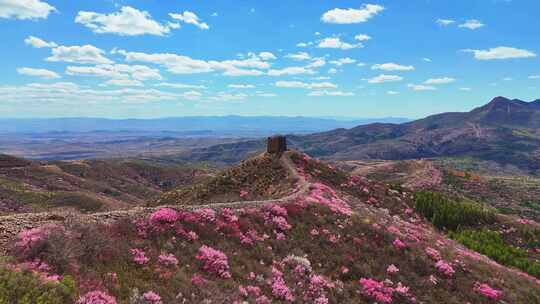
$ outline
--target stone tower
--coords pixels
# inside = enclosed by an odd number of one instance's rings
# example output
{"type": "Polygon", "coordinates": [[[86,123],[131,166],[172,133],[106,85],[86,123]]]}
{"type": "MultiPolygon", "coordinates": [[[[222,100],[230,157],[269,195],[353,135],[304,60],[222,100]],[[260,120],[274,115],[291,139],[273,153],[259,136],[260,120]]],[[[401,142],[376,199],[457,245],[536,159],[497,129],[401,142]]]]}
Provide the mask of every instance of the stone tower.
{"type": "Polygon", "coordinates": [[[286,137],[284,136],[278,135],[276,136],[268,137],[267,144],[267,152],[270,154],[280,154],[286,151],[287,150],[286,137]]]}

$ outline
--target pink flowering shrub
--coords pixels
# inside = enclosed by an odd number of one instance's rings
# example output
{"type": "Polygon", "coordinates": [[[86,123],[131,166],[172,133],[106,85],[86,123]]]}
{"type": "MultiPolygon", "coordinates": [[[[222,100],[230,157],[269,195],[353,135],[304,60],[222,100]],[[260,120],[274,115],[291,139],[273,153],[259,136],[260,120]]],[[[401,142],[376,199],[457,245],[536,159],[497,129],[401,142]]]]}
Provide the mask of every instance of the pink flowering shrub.
{"type": "Polygon", "coordinates": [[[85,295],[81,297],[77,300],[76,304],[115,304],[117,303],[115,298],[102,291],[92,291],[85,294],[85,295]]]}
{"type": "Polygon", "coordinates": [[[161,254],[158,258],[158,263],[164,266],[177,266],[179,262],[178,263],[178,259],[172,254],[161,254]]]}
{"type": "Polygon", "coordinates": [[[474,286],[474,290],[478,293],[490,299],[497,300],[501,298],[503,293],[501,290],[498,290],[493,288],[487,284],[483,283],[476,282],[474,286]]]}
{"type": "Polygon", "coordinates": [[[179,213],[175,210],[168,208],[163,208],[151,214],[149,220],[150,224],[154,226],[159,227],[166,225],[171,225],[173,224],[177,221],[179,217],[179,213]]]}
{"type": "Polygon", "coordinates": [[[45,225],[40,227],[22,231],[18,235],[17,239],[14,245],[14,250],[18,257],[25,258],[32,258],[41,251],[46,244],[47,239],[51,232],[57,230],[61,230],[62,228],[56,225],[45,225]]]}
{"type": "Polygon", "coordinates": [[[161,298],[158,294],[152,291],[149,291],[143,294],[143,299],[149,304],[160,304],[162,303],[161,298]]]}
{"type": "Polygon", "coordinates": [[[148,263],[149,262],[149,258],[145,256],[145,251],[141,249],[135,248],[133,248],[129,250],[133,256],[133,261],[138,264],[140,265],[144,265],[148,263]]]}
{"type": "Polygon", "coordinates": [[[455,271],[451,265],[445,261],[443,260],[439,260],[435,265],[435,266],[439,272],[449,277],[451,277],[454,275],[455,271]]]}
{"type": "Polygon", "coordinates": [[[390,287],[385,286],[383,282],[381,282],[368,278],[360,278],[360,284],[362,288],[361,293],[365,296],[371,299],[381,303],[392,303],[392,299],[393,289],[390,287]]]}
{"type": "Polygon", "coordinates": [[[196,259],[202,262],[202,269],[210,273],[215,274],[222,278],[228,279],[232,277],[229,271],[228,259],[226,255],[220,251],[205,245],[204,245],[199,248],[198,256],[197,254],[196,259]]]}
{"type": "Polygon", "coordinates": [[[292,292],[287,285],[283,277],[283,273],[278,270],[274,268],[273,267],[272,273],[273,277],[272,278],[272,285],[271,283],[272,295],[277,299],[284,300],[290,302],[294,302],[295,298],[292,292]]]}
{"type": "Polygon", "coordinates": [[[392,242],[394,243],[392,243],[395,248],[400,250],[405,248],[408,246],[405,243],[398,238],[397,238],[392,242]]]}
{"type": "Polygon", "coordinates": [[[433,248],[429,247],[428,246],[425,250],[426,253],[432,260],[437,261],[441,260],[442,259],[441,255],[439,251],[433,248]]]}
{"type": "Polygon", "coordinates": [[[398,272],[399,272],[399,268],[397,268],[394,264],[390,264],[392,265],[388,266],[387,270],[386,270],[388,274],[394,274],[398,272]]]}
{"type": "Polygon", "coordinates": [[[210,223],[211,223],[215,222],[216,218],[216,213],[213,209],[207,208],[202,208],[204,209],[199,209],[194,212],[195,215],[199,218],[201,222],[210,223]]]}

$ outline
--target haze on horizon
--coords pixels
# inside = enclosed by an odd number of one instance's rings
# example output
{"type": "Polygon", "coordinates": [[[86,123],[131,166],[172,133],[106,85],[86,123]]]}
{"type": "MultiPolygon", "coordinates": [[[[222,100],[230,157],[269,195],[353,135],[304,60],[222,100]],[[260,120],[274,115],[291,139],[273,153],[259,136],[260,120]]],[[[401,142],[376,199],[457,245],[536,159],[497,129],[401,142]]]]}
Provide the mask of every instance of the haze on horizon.
{"type": "Polygon", "coordinates": [[[213,115],[335,117],[399,117],[418,118],[441,112],[468,111],[500,95],[529,101],[540,98],[540,73],[538,29],[540,22],[532,12],[540,10],[540,3],[533,1],[493,0],[444,2],[440,1],[283,1],[276,2],[244,1],[232,4],[219,1],[190,1],[176,2],[99,0],[85,3],[55,0],[0,1],[0,23],[4,45],[0,50],[3,69],[0,78],[0,117],[78,117],[145,118],[213,115]]]}

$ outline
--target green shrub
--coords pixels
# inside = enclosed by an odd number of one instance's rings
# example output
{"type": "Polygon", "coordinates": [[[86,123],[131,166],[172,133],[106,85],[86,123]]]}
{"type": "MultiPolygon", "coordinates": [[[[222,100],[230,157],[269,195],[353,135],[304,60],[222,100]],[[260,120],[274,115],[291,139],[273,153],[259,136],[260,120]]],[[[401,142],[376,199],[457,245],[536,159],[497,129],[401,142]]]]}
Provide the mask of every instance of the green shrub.
{"type": "Polygon", "coordinates": [[[70,276],[66,276],[58,283],[51,282],[45,283],[39,278],[28,270],[15,271],[11,270],[4,266],[0,265],[0,303],[35,304],[56,304],[73,303],[77,295],[77,291],[75,282],[70,276]]]}
{"type": "Polygon", "coordinates": [[[520,248],[510,246],[505,244],[503,239],[499,233],[485,229],[479,230],[469,230],[471,229],[458,232],[450,232],[449,236],[471,249],[489,257],[501,264],[517,268],[534,276],[540,279],[540,262],[531,260],[527,258],[528,255],[526,251],[520,248]]]}
{"type": "Polygon", "coordinates": [[[456,230],[461,227],[466,226],[470,226],[483,223],[491,223],[495,221],[495,216],[494,212],[476,203],[463,201],[454,201],[449,199],[440,193],[425,191],[415,193],[415,209],[433,223],[438,229],[456,230]]]}

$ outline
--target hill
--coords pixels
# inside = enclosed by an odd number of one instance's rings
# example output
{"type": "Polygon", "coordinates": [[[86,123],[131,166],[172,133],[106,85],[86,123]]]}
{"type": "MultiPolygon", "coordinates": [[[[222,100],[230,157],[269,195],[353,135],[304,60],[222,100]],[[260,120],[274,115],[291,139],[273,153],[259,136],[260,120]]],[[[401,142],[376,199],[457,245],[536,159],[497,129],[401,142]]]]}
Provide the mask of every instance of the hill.
{"type": "MultiPolygon", "coordinates": [[[[271,187],[284,185],[280,175],[293,182],[285,196],[258,200],[197,201],[192,203],[180,201],[175,205],[91,214],[67,218],[61,213],[34,215],[31,225],[18,225],[19,216],[2,217],[0,235],[9,224],[12,233],[22,230],[10,245],[11,262],[0,266],[0,276],[11,288],[0,287],[0,298],[11,299],[25,295],[30,301],[38,296],[52,303],[94,303],[195,303],[375,303],[538,303],[540,291],[538,256],[538,224],[509,217],[501,217],[492,210],[477,204],[449,200],[440,195],[388,188],[385,184],[349,174],[300,153],[287,152],[280,157],[260,156],[224,173],[233,184],[229,190],[234,192],[247,186],[242,180],[268,181],[271,187]],[[261,168],[261,178],[255,177],[252,167],[266,163],[270,165],[261,168]],[[460,243],[490,256],[495,260],[466,248],[460,243]],[[490,252],[485,248],[498,248],[490,252]],[[24,280],[26,284],[14,284],[24,280]]],[[[208,197],[220,197],[222,189],[209,188],[208,197]]]]}
{"type": "Polygon", "coordinates": [[[4,214],[20,212],[36,212],[49,210],[57,208],[65,210],[70,209],[84,212],[112,210],[144,205],[159,196],[163,191],[167,191],[179,186],[188,185],[208,176],[210,170],[177,164],[164,164],[154,161],[135,159],[93,160],[46,162],[30,161],[6,155],[0,155],[0,214],[4,214]]]}
{"type": "MultiPolygon", "coordinates": [[[[529,102],[498,97],[486,105],[464,113],[445,113],[402,124],[377,123],[359,126],[349,129],[338,129],[326,132],[295,136],[288,136],[291,146],[315,156],[331,160],[348,160],[371,159],[394,160],[442,157],[460,157],[467,156],[482,160],[493,161],[503,165],[515,166],[531,174],[540,174],[540,100],[529,102]]],[[[192,150],[179,154],[177,158],[228,162],[233,162],[262,149],[264,142],[259,140],[251,140],[238,145],[227,144],[192,150]]]]}

